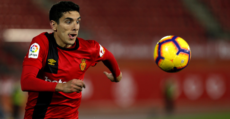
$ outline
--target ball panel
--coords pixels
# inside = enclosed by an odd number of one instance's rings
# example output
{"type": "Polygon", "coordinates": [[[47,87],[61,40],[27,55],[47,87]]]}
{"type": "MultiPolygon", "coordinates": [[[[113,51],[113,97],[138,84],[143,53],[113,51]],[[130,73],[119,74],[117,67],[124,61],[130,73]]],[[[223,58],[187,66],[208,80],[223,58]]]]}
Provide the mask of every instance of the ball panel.
{"type": "Polygon", "coordinates": [[[176,41],[179,45],[181,49],[189,50],[190,52],[190,48],[188,44],[185,40],[180,37],[178,37],[177,36],[176,41]]]}
{"type": "Polygon", "coordinates": [[[181,69],[186,67],[189,61],[189,54],[181,52],[179,55],[175,56],[174,60],[174,64],[177,69],[181,69]]]}
{"type": "Polygon", "coordinates": [[[178,49],[175,44],[171,41],[169,42],[163,43],[161,46],[161,50],[160,48],[161,52],[161,56],[165,58],[165,59],[169,59],[169,60],[173,59],[178,51],[178,49]]]}
{"type": "Polygon", "coordinates": [[[161,61],[158,66],[163,70],[167,72],[171,71],[172,69],[173,71],[174,66],[173,62],[167,59],[165,59],[161,61]]]}
{"type": "Polygon", "coordinates": [[[158,66],[159,66],[163,63],[164,59],[161,59],[157,62],[156,62],[158,66]]]}

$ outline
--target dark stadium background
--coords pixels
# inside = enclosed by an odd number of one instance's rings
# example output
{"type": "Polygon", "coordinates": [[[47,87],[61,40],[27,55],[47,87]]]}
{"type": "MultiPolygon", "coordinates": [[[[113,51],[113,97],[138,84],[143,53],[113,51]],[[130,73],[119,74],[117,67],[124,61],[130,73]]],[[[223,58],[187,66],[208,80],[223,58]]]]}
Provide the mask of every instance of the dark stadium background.
{"type": "MultiPolygon", "coordinates": [[[[230,13],[230,0],[71,0],[79,5],[82,19],[80,33],[79,37],[95,40],[112,52],[117,60],[123,75],[122,81],[116,84],[111,82],[104,76],[103,71],[108,71],[102,63],[98,63],[96,66],[89,69],[85,76],[86,89],[83,92],[83,96],[82,103],[80,107],[80,119],[132,119],[173,118],[207,118],[224,119],[230,117],[227,113],[230,109],[230,75],[229,71],[230,61],[230,13]],[[159,39],[167,35],[176,35],[181,37],[187,41],[190,46],[192,53],[192,57],[188,66],[183,70],[177,73],[168,73],[164,72],[158,68],[153,59],[153,51],[156,44],[159,39]],[[166,110],[166,104],[168,104],[168,108],[166,110]],[[165,98],[169,96],[173,98],[165,98]]],[[[10,118],[13,114],[14,107],[19,107],[20,114],[23,115],[24,108],[26,97],[26,93],[18,93],[18,89],[22,66],[22,61],[28,50],[30,41],[32,37],[44,31],[50,31],[48,16],[48,11],[52,4],[60,0],[0,0],[0,117],[2,112],[6,118],[10,118]]]]}

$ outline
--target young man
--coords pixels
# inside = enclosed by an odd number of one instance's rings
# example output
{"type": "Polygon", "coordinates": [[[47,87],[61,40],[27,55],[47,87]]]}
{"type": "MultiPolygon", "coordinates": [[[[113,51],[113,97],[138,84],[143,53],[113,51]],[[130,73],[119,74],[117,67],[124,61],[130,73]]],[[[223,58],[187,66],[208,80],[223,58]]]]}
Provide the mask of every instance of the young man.
{"type": "Polygon", "coordinates": [[[66,2],[60,2],[52,6],[49,15],[51,28],[52,28],[54,32],[50,34],[48,33],[43,33],[33,38],[30,46],[29,51],[25,57],[23,64],[23,69],[21,79],[21,86],[23,91],[28,91],[29,96],[27,102],[25,115],[25,119],[40,119],[57,118],[74,119],[78,119],[78,109],[80,104],[81,98],[81,94],[82,88],[86,88],[83,80],[85,72],[90,66],[94,66],[97,62],[102,61],[109,68],[112,73],[104,72],[107,77],[113,82],[118,82],[121,80],[122,74],[114,57],[110,52],[94,40],[85,40],[81,38],[77,37],[80,26],[81,17],[79,11],[79,6],[71,2],[64,1],[66,2]]]}

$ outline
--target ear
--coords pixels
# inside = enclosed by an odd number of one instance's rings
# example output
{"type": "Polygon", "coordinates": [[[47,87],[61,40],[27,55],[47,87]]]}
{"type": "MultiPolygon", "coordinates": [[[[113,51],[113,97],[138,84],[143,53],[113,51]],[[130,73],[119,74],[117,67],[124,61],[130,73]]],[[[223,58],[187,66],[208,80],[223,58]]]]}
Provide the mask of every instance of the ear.
{"type": "Polygon", "coordinates": [[[56,22],[53,20],[51,20],[50,23],[51,28],[55,31],[57,31],[57,22],[56,22]]]}

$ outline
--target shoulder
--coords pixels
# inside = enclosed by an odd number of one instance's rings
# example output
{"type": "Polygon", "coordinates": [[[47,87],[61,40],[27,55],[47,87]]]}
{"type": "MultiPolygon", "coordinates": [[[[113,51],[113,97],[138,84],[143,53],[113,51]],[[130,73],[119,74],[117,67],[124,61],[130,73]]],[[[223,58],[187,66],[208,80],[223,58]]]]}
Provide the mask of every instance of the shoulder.
{"type": "Polygon", "coordinates": [[[49,48],[49,42],[45,34],[47,33],[45,32],[43,33],[42,33],[34,37],[31,42],[29,47],[28,54],[28,58],[35,58],[35,59],[41,56],[43,57],[44,55],[45,57],[48,51],[47,49],[49,48]]]}
{"type": "Polygon", "coordinates": [[[99,53],[100,45],[97,41],[93,40],[85,40],[81,38],[78,38],[79,42],[79,49],[80,49],[84,51],[91,52],[89,53],[93,56],[91,57],[96,57],[99,53]]]}
{"type": "Polygon", "coordinates": [[[34,37],[31,42],[27,53],[24,59],[23,65],[27,65],[34,66],[38,67],[40,69],[42,67],[42,63],[47,55],[48,53],[49,43],[47,38],[45,34],[47,33],[44,33],[46,32],[42,33],[34,37]]]}
{"type": "Polygon", "coordinates": [[[38,35],[33,38],[31,43],[35,42],[44,44],[48,44],[48,40],[45,34],[48,32],[44,32],[38,35]]]}
{"type": "Polygon", "coordinates": [[[30,46],[35,45],[37,45],[40,49],[40,47],[44,48],[48,48],[49,46],[49,42],[45,34],[47,33],[45,32],[42,33],[34,37],[31,42],[30,46]]]}
{"type": "Polygon", "coordinates": [[[81,38],[78,38],[79,42],[79,47],[85,49],[92,50],[90,51],[98,49],[99,45],[99,43],[97,41],[93,40],[85,40],[81,38]]]}

